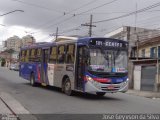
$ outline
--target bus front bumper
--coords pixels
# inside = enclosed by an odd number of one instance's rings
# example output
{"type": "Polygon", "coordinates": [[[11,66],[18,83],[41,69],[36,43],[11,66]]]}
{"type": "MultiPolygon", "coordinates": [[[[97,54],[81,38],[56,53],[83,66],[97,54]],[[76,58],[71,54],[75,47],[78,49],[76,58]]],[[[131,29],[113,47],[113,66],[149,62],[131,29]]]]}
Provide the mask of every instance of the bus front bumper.
{"type": "Polygon", "coordinates": [[[127,81],[117,84],[107,84],[96,82],[87,81],[85,85],[85,92],[91,93],[102,92],[111,93],[122,92],[126,92],[128,89],[128,80],[125,80],[127,81]]]}

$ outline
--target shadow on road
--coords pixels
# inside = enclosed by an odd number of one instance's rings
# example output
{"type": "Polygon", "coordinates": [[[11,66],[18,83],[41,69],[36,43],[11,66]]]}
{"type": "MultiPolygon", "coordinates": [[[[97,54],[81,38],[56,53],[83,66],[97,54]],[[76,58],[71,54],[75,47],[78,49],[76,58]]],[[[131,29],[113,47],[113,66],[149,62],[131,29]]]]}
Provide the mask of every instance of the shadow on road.
{"type": "MultiPolygon", "coordinates": [[[[114,101],[112,100],[116,101],[120,101],[122,99],[117,98],[113,96],[113,98],[111,95],[113,94],[109,93],[108,92],[109,97],[108,95],[107,97],[107,92],[105,96],[100,97],[95,94],[83,93],[74,91],[73,96],[69,96],[71,97],[75,97],[80,99],[93,100],[107,100],[108,101],[109,100],[114,101]]],[[[61,93],[61,88],[50,86],[41,86],[39,83],[35,88],[36,90],[36,87],[40,88],[44,90],[48,90],[49,91],[54,92],[65,95],[62,91],[61,93]]],[[[29,85],[30,87],[30,84],[28,83],[24,83],[25,85],[29,85]]]]}

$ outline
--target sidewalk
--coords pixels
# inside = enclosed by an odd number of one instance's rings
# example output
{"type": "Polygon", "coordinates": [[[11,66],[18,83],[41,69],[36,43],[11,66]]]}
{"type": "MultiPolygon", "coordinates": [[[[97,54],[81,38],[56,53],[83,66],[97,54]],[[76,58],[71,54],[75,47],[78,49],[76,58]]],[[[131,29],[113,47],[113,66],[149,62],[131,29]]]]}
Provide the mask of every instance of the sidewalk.
{"type": "Polygon", "coordinates": [[[139,96],[150,98],[160,98],[160,92],[156,92],[146,91],[142,91],[129,89],[126,93],[129,94],[139,96]]]}
{"type": "Polygon", "coordinates": [[[34,116],[27,110],[15,99],[9,94],[8,93],[0,92],[0,120],[2,119],[3,120],[3,119],[6,120],[29,120],[27,119],[32,120],[37,120],[35,116],[34,116]]]}

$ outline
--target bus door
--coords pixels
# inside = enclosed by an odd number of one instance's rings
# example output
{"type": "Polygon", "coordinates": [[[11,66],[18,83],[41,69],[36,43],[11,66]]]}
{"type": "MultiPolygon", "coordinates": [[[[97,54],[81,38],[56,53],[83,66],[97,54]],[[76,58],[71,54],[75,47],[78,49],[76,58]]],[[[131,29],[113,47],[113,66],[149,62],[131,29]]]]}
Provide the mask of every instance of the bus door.
{"type": "Polygon", "coordinates": [[[49,49],[42,49],[42,55],[41,68],[41,80],[42,86],[43,84],[46,85],[48,80],[47,73],[48,60],[49,56],[49,49]]]}
{"type": "Polygon", "coordinates": [[[76,88],[79,90],[83,90],[84,80],[85,66],[85,55],[84,57],[86,46],[77,46],[77,54],[76,69],[76,75],[75,73],[76,77],[75,75],[76,80],[75,78],[76,82],[75,81],[76,84],[76,88]]]}

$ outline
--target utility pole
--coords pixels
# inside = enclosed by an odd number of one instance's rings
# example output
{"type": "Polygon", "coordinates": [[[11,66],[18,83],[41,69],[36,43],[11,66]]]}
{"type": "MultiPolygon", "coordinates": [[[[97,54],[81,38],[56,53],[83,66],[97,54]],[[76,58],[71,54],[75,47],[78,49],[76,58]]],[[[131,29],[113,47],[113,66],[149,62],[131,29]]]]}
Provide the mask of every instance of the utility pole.
{"type": "Polygon", "coordinates": [[[56,36],[55,40],[57,41],[58,35],[58,26],[56,29],[56,36]]]}
{"type": "Polygon", "coordinates": [[[137,39],[136,43],[137,49],[137,53],[136,60],[138,60],[139,56],[139,37],[137,33],[137,39]]]}
{"type": "Polygon", "coordinates": [[[56,29],[56,33],[49,34],[50,36],[54,36],[55,38],[55,42],[57,40],[58,36],[58,26],[56,29]]]}
{"type": "Polygon", "coordinates": [[[93,22],[93,15],[91,13],[90,18],[90,23],[81,24],[81,26],[88,26],[89,28],[89,33],[88,33],[91,38],[92,35],[92,27],[97,27],[94,25],[93,24],[92,20],[93,22]]]}
{"type": "Polygon", "coordinates": [[[155,81],[155,91],[158,92],[158,88],[159,80],[159,55],[158,50],[159,52],[158,48],[159,50],[159,46],[157,46],[157,79],[155,81]]]}

